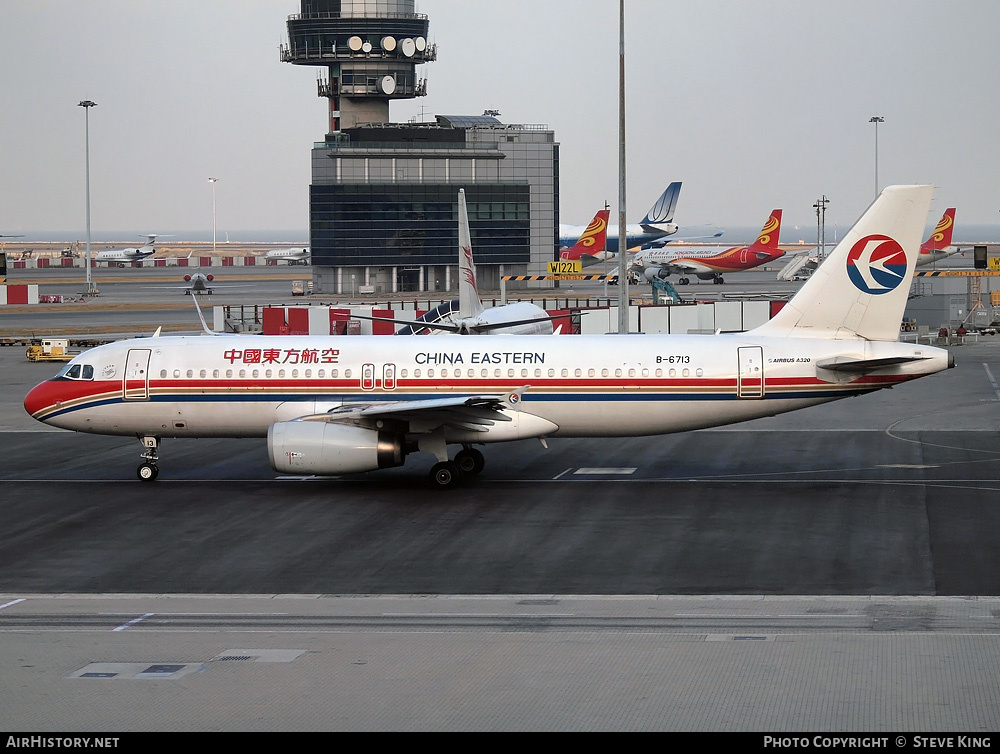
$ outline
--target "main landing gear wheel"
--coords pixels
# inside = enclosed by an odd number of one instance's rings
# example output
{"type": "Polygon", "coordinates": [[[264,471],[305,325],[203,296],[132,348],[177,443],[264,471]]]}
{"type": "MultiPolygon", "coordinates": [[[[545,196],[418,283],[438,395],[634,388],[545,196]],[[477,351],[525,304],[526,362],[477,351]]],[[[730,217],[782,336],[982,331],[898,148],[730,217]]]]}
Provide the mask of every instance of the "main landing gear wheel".
{"type": "Polygon", "coordinates": [[[158,475],[158,468],[155,464],[147,463],[142,463],[137,470],[137,475],[140,480],[147,481],[152,481],[156,479],[158,475]]]}
{"type": "Polygon", "coordinates": [[[456,454],[455,461],[462,473],[467,476],[474,476],[480,474],[485,465],[485,458],[481,452],[473,448],[465,448],[456,454]]]}
{"type": "Polygon", "coordinates": [[[432,468],[430,474],[430,479],[438,488],[445,489],[453,488],[461,481],[462,473],[457,463],[450,461],[436,463],[432,468]]]}

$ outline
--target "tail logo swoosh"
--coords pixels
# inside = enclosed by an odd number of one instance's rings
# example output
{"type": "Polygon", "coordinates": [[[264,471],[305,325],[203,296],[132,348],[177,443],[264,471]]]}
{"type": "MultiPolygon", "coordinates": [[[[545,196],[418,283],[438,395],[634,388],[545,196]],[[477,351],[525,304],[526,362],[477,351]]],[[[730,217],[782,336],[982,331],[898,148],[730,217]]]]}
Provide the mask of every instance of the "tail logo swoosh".
{"type": "Polygon", "coordinates": [[[881,295],[895,290],[904,280],[907,267],[906,254],[898,242],[888,236],[878,234],[864,237],[855,243],[847,257],[847,269],[850,280],[862,292],[874,295],[881,295]]]}

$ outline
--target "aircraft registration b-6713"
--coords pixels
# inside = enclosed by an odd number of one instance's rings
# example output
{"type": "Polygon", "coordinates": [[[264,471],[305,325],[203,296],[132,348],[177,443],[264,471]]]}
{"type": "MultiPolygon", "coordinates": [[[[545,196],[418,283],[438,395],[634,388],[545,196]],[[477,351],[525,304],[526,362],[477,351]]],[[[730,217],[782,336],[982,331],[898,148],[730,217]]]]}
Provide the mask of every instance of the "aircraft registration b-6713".
{"type": "Polygon", "coordinates": [[[93,348],[72,360],[59,375],[33,388],[24,399],[26,412],[45,424],[83,432],[138,437],[145,448],[139,479],[156,479],[159,441],[171,437],[266,437],[271,466],[282,474],[334,476],[403,465],[408,454],[422,450],[436,456],[430,479],[443,488],[482,471],[485,458],[475,445],[534,438],[647,436],[718,426],[773,415],[897,385],[954,366],[948,350],[897,341],[932,191],[930,186],[887,187],[790,302],[764,325],[743,333],[708,335],[602,335],[584,336],[498,335],[474,337],[278,336],[153,337],[122,341],[93,348]],[[450,461],[449,446],[462,446],[450,461]]]}

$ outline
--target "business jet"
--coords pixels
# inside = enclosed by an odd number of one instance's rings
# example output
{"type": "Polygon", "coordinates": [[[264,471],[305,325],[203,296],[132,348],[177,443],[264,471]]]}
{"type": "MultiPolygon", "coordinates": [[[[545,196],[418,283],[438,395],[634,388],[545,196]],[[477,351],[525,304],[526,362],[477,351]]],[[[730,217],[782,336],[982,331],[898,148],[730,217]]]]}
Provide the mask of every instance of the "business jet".
{"type": "Polygon", "coordinates": [[[544,309],[530,302],[517,302],[490,308],[484,307],[479,292],[471,240],[471,232],[464,189],[458,191],[458,238],[459,300],[445,302],[415,320],[393,319],[395,323],[404,325],[395,333],[399,335],[428,334],[437,332],[460,334],[509,334],[524,335],[553,333],[552,316],[544,309]]]}
{"type": "Polygon", "coordinates": [[[311,261],[311,251],[309,247],[297,247],[299,248],[281,249],[277,249],[266,252],[265,259],[269,261],[273,261],[286,260],[289,265],[295,265],[299,264],[308,265],[311,261]]]}
{"type": "Polygon", "coordinates": [[[893,186],[885,188],[817,271],[770,321],[748,332],[711,335],[622,335],[449,337],[331,336],[169,336],[133,339],[98,346],[74,358],[57,376],[34,387],[23,400],[27,413],[44,424],[81,432],[137,437],[145,448],[137,476],[148,481],[158,476],[158,447],[165,437],[265,437],[272,468],[281,475],[338,476],[401,466],[412,452],[433,454],[432,483],[446,489],[481,472],[486,461],[476,445],[527,439],[651,436],[725,425],[781,413],[892,387],[955,366],[947,349],[897,341],[933,186],[893,186]],[[461,447],[450,461],[449,446],[461,447]]]}
{"type": "Polygon", "coordinates": [[[99,262],[106,262],[109,266],[116,266],[122,268],[131,263],[140,263],[144,259],[151,256],[155,253],[155,240],[162,234],[146,234],[147,243],[140,247],[136,247],[98,252],[94,259],[99,262]]]}
{"type": "MultiPolygon", "coordinates": [[[[638,224],[630,224],[626,226],[626,249],[637,247],[663,237],[675,234],[679,227],[672,221],[682,182],[674,182],[669,185],[638,224]]],[[[591,226],[573,226],[560,224],[559,229],[559,240],[561,248],[573,246],[591,226]]],[[[607,226],[606,257],[614,256],[619,249],[619,241],[620,229],[618,225],[607,226]]]]}
{"type": "Polygon", "coordinates": [[[648,280],[658,277],[665,280],[672,273],[680,273],[679,283],[683,285],[690,282],[688,275],[693,275],[703,280],[711,280],[716,284],[724,283],[723,273],[728,273],[749,270],[777,259],[785,254],[779,247],[779,240],[782,210],[776,209],[771,213],[756,240],[748,246],[731,247],[684,245],[639,250],[632,258],[631,266],[648,280]]]}

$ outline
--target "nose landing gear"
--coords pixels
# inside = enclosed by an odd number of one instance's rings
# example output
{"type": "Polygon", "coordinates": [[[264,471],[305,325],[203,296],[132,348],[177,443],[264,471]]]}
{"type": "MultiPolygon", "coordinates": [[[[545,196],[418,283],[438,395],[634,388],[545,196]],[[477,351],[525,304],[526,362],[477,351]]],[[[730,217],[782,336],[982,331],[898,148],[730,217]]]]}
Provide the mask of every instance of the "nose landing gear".
{"type": "Polygon", "coordinates": [[[140,438],[145,450],[141,457],[145,460],[137,469],[137,475],[140,480],[145,481],[152,481],[156,479],[159,473],[157,464],[158,458],[157,454],[159,438],[151,436],[145,436],[140,438]]]}

